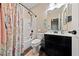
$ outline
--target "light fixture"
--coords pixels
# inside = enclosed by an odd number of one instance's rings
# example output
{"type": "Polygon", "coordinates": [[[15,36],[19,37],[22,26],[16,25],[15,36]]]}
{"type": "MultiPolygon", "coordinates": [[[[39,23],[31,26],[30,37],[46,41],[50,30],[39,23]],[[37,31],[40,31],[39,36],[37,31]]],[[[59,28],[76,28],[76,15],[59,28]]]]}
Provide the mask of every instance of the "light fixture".
{"type": "Polygon", "coordinates": [[[65,3],[58,3],[56,6],[56,8],[59,8],[63,5],[65,5],[65,3]]]}
{"type": "Polygon", "coordinates": [[[48,10],[54,10],[55,8],[59,8],[66,3],[50,3],[49,6],[48,10]]]}
{"type": "Polygon", "coordinates": [[[55,4],[54,3],[50,3],[48,9],[49,10],[54,10],[55,8],[55,4]]]}

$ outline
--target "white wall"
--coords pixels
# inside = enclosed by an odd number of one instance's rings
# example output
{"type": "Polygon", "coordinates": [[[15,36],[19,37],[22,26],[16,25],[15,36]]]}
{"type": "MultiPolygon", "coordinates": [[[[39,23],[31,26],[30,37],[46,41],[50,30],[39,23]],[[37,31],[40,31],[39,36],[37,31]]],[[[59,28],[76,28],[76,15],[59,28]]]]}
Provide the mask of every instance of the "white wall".
{"type": "Polygon", "coordinates": [[[79,56],[79,3],[75,3],[73,4],[72,5],[72,17],[73,15],[72,20],[72,30],[76,30],[77,32],[77,34],[73,37],[72,38],[72,55],[75,56],[79,56]]]}
{"type": "Polygon", "coordinates": [[[37,24],[37,28],[38,32],[45,32],[47,30],[44,25],[44,20],[47,19],[47,14],[46,10],[48,9],[48,3],[39,3],[37,6],[32,9],[31,9],[37,16],[37,21],[36,19],[37,24]]]}

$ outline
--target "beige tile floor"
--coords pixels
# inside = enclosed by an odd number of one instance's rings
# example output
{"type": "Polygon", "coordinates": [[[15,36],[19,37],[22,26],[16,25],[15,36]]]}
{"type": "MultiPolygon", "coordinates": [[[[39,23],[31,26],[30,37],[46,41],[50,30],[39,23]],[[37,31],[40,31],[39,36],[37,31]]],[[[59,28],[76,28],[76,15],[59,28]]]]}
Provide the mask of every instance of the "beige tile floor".
{"type": "Polygon", "coordinates": [[[24,56],[39,56],[39,53],[35,54],[34,54],[32,49],[24,56]]]}

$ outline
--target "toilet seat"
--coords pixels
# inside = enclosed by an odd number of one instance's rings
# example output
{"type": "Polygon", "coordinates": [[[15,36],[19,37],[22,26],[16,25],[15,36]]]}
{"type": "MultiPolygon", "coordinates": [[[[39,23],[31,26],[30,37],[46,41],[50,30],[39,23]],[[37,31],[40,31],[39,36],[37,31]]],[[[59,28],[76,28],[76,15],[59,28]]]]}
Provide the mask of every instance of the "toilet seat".
{"type": "Polygon", "coordinates": [[[32,44],[36,44],[41,42],[41,40],[40,39],[36,39],[32,41],[32,44]]]}
{"type": "Polygon", "coordinates": [[[36,39],[32,41],[32,45],[30,46],[34,47],[39,46],[41,44],[41,40],[40,39],[36,39]]]}

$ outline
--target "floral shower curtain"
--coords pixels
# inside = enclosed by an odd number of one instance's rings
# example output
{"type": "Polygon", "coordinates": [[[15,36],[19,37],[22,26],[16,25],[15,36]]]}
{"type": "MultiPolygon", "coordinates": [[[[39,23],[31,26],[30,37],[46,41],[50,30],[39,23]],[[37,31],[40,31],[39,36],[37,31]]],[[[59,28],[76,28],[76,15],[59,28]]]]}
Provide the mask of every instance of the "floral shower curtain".
{"type": "Polygon", "coordinates": [[[16,50],[15,55],[16,55],[20,56],[22,52],[22,46],[23,34],[23,17],[21,16],[23,16],[22,12],[23,14],[23,9],[18,3],[17,5],[17,9],[16,7],[17,11],[17,15],[16,26],[16,30],[17,28],[16,33],[16,45],[15,52],[16,50]]]}
{"type": "Polygon", "coordinates": [[[0,34],[1,36],[0,41],[1,39],[0,44],[1,42],[0,49],[0,55],[6,55],[6,33],[5,24],[5,20],[3,14],[4,16],[3,10],[2,12],[3,9],[1,4],[1,10],[0,8],[1,14],[1,19],[0,20],[1,24],[0,22],[1,26],[0,25],[1,29],[0,27],[1,31],[1,33],[0,34]]]}
{"type": "Polygon", "coordinates": [[[22,23],[23,24],[22,18],[20,14],[21,14],[19,10],[18,12],[19,8],[16,7],[19,5],[12,3],[8,3],[6,4],[1,4],[1,8],[0,11],[1,9],[1,14],[0,14],[2,18],[0,18],[0,55],[4,56],[8,55],[7,56],[17,55],[17,56],[21,55],[22,44],[21,43],[23,42],[21,42],[23,38],[23,34],[22,36],[23,30],[21,29],[23,29],[22,25],[23,27],[22,23]]]}

